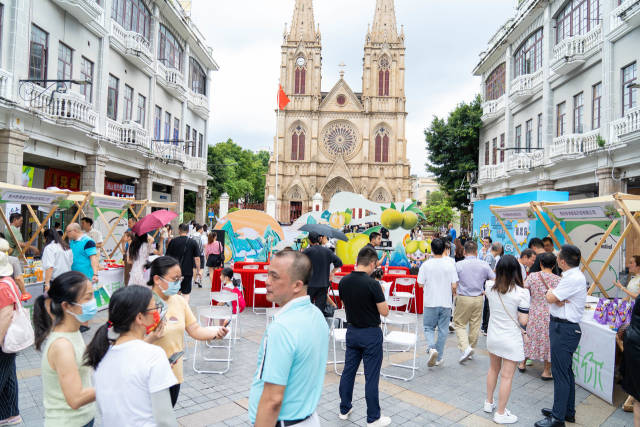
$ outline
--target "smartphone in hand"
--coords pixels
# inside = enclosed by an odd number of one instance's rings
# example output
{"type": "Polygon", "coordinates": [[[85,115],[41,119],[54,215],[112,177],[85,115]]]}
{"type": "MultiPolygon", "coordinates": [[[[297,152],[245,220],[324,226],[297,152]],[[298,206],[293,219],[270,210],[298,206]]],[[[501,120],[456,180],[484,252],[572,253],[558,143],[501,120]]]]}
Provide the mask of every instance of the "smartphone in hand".
{"type": "Polygon", "coordinates": [[[183,356],[185,352],[184,351],[180,351],[180,352],[175,353],[168,358],[170,365],[171,365],[175,364],[179,359],[179,358],[183,356]]]}

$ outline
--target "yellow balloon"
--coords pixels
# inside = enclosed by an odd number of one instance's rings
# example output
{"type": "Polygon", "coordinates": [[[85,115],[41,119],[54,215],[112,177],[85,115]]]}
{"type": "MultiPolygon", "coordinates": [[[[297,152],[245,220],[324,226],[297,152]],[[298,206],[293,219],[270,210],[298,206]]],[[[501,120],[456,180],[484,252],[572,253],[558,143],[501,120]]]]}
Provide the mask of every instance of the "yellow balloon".
{"type": "Polygon", "coordinates": [[[355,264],[358,253],[365,245],[369,243],[369,237],[364,234],[347,233],[346,235],[349,240],[347,242],[339,240],[336,244],[336,255],[342,260],[343,264],[355,264]]]}

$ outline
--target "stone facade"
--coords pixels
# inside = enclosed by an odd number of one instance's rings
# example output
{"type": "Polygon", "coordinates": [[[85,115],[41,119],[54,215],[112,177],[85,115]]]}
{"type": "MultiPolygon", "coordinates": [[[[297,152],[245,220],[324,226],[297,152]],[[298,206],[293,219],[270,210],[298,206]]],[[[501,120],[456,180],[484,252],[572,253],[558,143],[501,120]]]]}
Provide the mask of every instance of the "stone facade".
{"type": "Polygon", "coordinates": [[[281,83],[291,102],[278,114],[278,130],[273,155],[270,162],[265,191],[265,199],[273,195],[277,200],[276,219],[287,222],[312,209],[314,195],[320,194],[325,208],[334,194],[340,191],[351,191],[380,202],[405,201],[411,194],[410,165],[406,157],[405,123],[406,119],[404,84],[405,60],[404,34],[397,31],[393,0],[377,0],[373,26],[367,31],[364,49],[363,82],[362,92],[354,92],[343,78],[343,73],[329,92],[321,92],[321,36],[314,23],[312,0],[296,0],[291,28],[284,32],[281,57],[281,83]],[[276,184],[276,162],[278,167],[276,184]]]}

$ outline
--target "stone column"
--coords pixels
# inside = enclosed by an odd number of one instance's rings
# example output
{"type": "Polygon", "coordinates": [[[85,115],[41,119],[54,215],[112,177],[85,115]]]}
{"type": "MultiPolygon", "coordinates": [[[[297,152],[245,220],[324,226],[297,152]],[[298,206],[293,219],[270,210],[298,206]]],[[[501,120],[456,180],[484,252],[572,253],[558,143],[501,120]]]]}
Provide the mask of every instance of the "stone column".
{"type": "Polygon", "coordinates": [[[316,193],[312,198],[312,210],[315,212],[321,212],[323,209],[323,201],[322,197],[320,193],[316,193]]]}
{"type": "Polygon", "coordinates": [[[547,4],[544,11],[543,44],[543,73],[542,94],[543,132],[542,145],[544,148],[544,165],[549,164],[550,148],[553,142],[554,116],[553,93],[551,89],[550,79],[551,75],[550,63],[553,55],[553,40],[554,24],[551,14],[551,5],[547,4]]]}
{"type": "Polygon", "coordinates": [[[538,188],[536,188],[540,191],[554,191],[555,189],[555,181],[553,180],[541,180],[543,181],[538,181],[538,188]]]}
{"type": "Polygon", "coordinates": [[[2,129],[0,132],[0,182],[4,182],[17,185],[22,185],[22,178],[23,154],[24,146],[28,136],[15,130],[9,129],[2,129]]]}
{"type": "Polygon", "coordinates": [[[274,195],[270,195],[267,197],[266,206],[266,213],[276,219],[276,200],[274,195]]]}
{"type": "Polygon", "coordinates": [[[620,174],[620,171],[611,167],[607,167],[596,170],[596,174],[598,181],[599,196],[603,196],[613,194],[621,191],[622,187],[622,180],[614,180],[613,176],[620,174]]]}
{"type": "MultiPolygon", "coordinates": [[[[155,174],[151,169],[140,170],[139,182],[136,186],[136,200],[152,200],[153,184],[153,179],[155,174]]],[[[149,214],[151,211],[150,207],[145,207],[141,214],[143,216],[149,214]]]]}
{"type": "MultiPolygon", "coordinates": [[[[106,156],[99,154],[97,155],[90,155],[86,156],[86,166],[82,169],[80,187],[81,191],[88,191],[103,195],[104,193],[105,167],[108,160],[106,156]]],[[[93,209],[88,202],[86,203],[83,210],[87,217],[93,218],[93,209]]]]}
{"type": "Polygon", "coordinates": [[[172,202],[178,203],[176,209],[178,213],[178,217],[175,218],[171,223],[173,230],[177,230],[179,225],[181,221],[184,221],[183,217],[184,209],[184,195],[185,179],[177,179],[173,181],[172,194],[172,202]]]}
{"type": "Polygon", "coordinates": [[[226,216],[228,214],[229,206],[229,195],[225,192],[220,196],[219,203],[219,209],[218,218],[222,218],[226,216]]]}
{"type": "Polygon", "coordinates": [[[198,190],[196,196],[196,206],[195,219],[197,223],[201,224],[205,224],[207,217],[207,195],[208,189],[206,185],[204,186],[198,186],[198,190]]]}

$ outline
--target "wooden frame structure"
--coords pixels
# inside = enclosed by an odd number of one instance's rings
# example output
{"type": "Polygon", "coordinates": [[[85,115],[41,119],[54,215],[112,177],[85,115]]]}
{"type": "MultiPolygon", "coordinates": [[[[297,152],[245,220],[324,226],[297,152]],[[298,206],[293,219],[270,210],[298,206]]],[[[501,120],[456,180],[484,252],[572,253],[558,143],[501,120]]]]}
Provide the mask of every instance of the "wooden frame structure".
{"type": "Polygon", "coordinates": [[[590,296],[597,285],[604,296],[608,298],[607,293],[600,281],[607,270],[611,261],[633,228],[640,236],[640,224],[638,220],[640,216],[640,196],[618,193],[612,195],[564,202],[543,202],[535,201],[513,206],[490,206],[491,210],[516,248],[520,252],[518,246],[505,225],[502,219],[538,219],[548,232],[556,247],[560,248],[561,244],[555,234],[556,230],[560,232],[567,243],[573,244],[561,221],[580,220],[607,220],[611,221],[605,232],[587,258],[581,257],[582,271],[586,271],[593,280],[588,292],[590,296]],[[606,240],[621,221],[627,223],[620,237],[597,275],[591,270],[590,264],[606,240]],[[555,225],[552,229],[547,218],[555,225]],[[530,211],[534,214],[536,218],[530,218],[530,211]]]}

